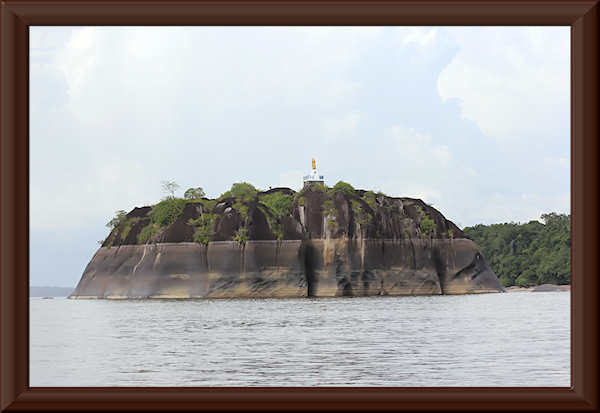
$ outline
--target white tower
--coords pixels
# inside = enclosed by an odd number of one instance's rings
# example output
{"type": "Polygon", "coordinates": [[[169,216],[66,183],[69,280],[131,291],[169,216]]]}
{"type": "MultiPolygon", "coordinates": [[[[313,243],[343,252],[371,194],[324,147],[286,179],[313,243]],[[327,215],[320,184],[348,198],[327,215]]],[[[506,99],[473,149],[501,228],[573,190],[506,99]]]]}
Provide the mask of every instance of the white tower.
{"type": "Polygon", "coordinates": [[[312,184],[324,184],[324,177],[323,175],[319,175],[317,170],[316,167],[316,162],[314,158],[312,160],[312,170],[309,175],[305,175],[303,178],[304,186],[305,187],[312,184]]]}

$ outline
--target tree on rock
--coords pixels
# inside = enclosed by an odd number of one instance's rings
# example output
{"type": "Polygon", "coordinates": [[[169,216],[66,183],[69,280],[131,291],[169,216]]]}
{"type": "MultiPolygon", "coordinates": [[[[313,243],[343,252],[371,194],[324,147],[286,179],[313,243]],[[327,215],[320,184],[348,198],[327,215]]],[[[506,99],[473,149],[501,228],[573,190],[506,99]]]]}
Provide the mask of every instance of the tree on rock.
{"type": "Polygon", "coordinates": [[[199,187],[195,188],[190,188],[185,191],[184,195],[184,199],[189,200],[197,200],[202,199],[205,195],[203,188],[199,187]]]}
{"type": "Polygon", "coordinates": [[[126,219],[127,212],[123,210],[119,210],[115,212],[115,217],[110,220],[106,225],[107,227],[112,228],[110,229],[115,228],[125,221],[126,219]]]}
{"type": "Polygon", "coordinates": [[[168,181],[164,180],[166,181],[162,181],[162,189],[169,194],[170,194],[169,197],[174,198],[175,191],[177,191],[180,187],[176,182],[172,181],[168,181]]]}
{"type": "Polygon", "coordinates": [[[246,202],[255,199],[258,193],[258,189],[251,184],[244,182],[239,183],[234,183],[229,191],[226,192],[220,196],[221,199],[229,197],[234,197],[246,202]]]}
{"type": "Polygon", "coordinates": [[[350,184],[343,181],[339,181],[334,185],[333,190],[336,191],[344,193],[348,195],[355,195],[355,191],[354,187],[350,184]]]}

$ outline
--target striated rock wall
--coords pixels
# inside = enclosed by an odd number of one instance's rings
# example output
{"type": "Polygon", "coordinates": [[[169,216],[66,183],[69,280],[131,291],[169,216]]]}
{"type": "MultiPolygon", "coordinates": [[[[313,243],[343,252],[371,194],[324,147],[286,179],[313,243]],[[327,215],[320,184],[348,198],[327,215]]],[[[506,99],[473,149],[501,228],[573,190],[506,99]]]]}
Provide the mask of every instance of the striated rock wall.
{"type": "Polygon", "coordinates": [[[85,270],[81,280],[70,298],[222,298],[245,297],[316,297],[394,295],[453,294],[492,292],[502,291],[502,287],[472,242],[466,239],[446,240],[359,240],[357,239],[328,239],[280,241],[248,241],[245,245],[232,241],[211,242],[207,246],[195,243],[172,243],[124,246],[99,249],[85,270]]]}
{"type": "Polygon", "coordinates": [[[266,297],[306,297],[307,290],[302,258],[299,254],[301,250],[301,241],[250,241],[243,246],[233,241],[219,241],[204,245],[190,242],[141,245],[128,245],[109,248],[101,247],[86,268],[82,277],[71,298],[197,298],[266,297]]]}

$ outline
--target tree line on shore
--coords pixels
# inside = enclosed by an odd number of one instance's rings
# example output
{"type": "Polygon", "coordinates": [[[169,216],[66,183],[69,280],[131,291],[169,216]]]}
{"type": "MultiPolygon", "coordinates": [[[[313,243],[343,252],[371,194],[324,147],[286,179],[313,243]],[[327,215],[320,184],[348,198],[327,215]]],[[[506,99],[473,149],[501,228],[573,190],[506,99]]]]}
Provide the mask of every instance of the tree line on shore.
{"type": "Polygon", "coordinates": [[[571,226],[571,215],[553,213],[541,214],[541,222],[534,220],[527,223],[507,223],[487,225],[481,224],[464,228],[464,233],[479,246],[488,264],[497,275],[504,286],[521,286],[525,287],[549,283],[563,285],[570,284],[571,272],[570,266],[571,260],[570,254],[571,240],[570,230],[571,226]]]}

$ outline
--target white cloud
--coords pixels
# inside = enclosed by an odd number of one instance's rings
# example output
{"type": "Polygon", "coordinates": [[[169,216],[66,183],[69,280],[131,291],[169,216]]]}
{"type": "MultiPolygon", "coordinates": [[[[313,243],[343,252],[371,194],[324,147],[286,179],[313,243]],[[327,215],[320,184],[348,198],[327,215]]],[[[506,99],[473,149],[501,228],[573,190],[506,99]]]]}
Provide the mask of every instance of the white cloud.
{"type": "Polygon", "coordinates": [[[88,27],[74,31],[61,56],[57,58],[57,66],[59,70],[63,72],[67,81],[69,95],[74,98],[80,93],[82,88],[89,80],[89,76],[97,62],[97,58],[94,47],[98,41],[98,32],[99,28],[88,27]]]}
{"type": "Polygon", "coordinates": [[[414,44],[422,47],[427,46],[431,44],[435,41],[437,33],[437,29],[433,28],[408,27],[398,32],[400,40],[403,45],[407,45],[414,44]]]}
{"type": "Polygon", "coordinates": [[[568,158],[564,157],[544,157],[543,160],[544,164],[548,166],[549,167],[555,168],[559,168],[564,170],[570,168],[570,161],[568,158]]]}
{"type": "Polygon", "coordinates": [[[470,28],[448,30],[447,34],[454,37],[460,49],[438,78],[438,92],[444,100],[455,98],[459,100],[462,116],[476,122],[486,135],[505,141],[514,141],[520,139],[569,139],[570,71],[568,27],[545,27],[527,28],[489,27],[476,29],[470,28]]]}
{"type": "Polygon", "coordinates": [[[331,142],[341,139],[347,139],[356,135],[361,116],[358,111],[352,111],[338,115],[340,116],[325,118],[322,122],[322,135],[326,141],[331,142]]]}
{"type": "Polygon", "coordinates": [[[404,196],[420,198],[429,203],[439,203],[444,197],[444,188],[447,177],[454,177],[461,167],[452,163],[452,154],[447,146],[435,144],[430,136],[419,132],[412,128],[408,128],[401,125],[394,125],[384,131],[384,137],[393,145],[386,145],[386,150],[390,151],[395,163],[395,169],[394,178],[382,183],[382,191],[394,196],[404,196]]]}

